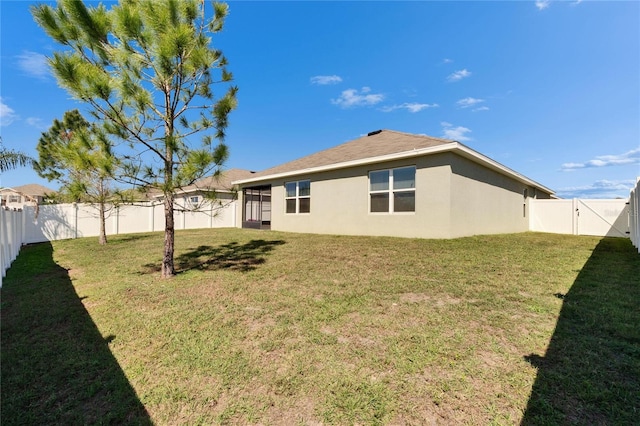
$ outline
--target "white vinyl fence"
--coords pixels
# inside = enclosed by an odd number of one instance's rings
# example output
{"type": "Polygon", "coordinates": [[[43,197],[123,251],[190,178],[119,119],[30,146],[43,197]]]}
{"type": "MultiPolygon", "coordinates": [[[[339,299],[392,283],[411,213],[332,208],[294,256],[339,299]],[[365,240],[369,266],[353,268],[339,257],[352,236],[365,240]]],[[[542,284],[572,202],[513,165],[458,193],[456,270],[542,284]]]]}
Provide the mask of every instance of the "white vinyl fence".
{"type": "Polygon", "coordinates": [[[2,285],[2,280],[6,275],[6,271],[17,256],[24,241],[24,232],[25,228],[23,212],[6,210],[0,207],[0,288],[2,285]]]}
{"type": "MultiPolygon", "coordinates": [[[[72,238],[99,236],[99,217],[97,208],[90,205],[80,204],[59,204],[57,205],[41,205],[37,217],[33,208],[25,208],[26,235],[24,239],[24,243],[32,243],[72,238]]],[[[164,230],[164,207],[162,203],[147,203],[138,205],[123,205],[115,207],[108,213],[105,226],[107,235],[149,232],[164,230]]],[[[223,201],[222,204],[214,203],[207,203],[195,211],[174,211],[175,230],[186,229],[229,227],[235,227],[235,201],[223,201]]]]}
{"type": "Polygon", "coordinates": [[[530,203],[530,222],[529,229],[533,231],[563,234],[620,237],[629,237],[630,227],[630,212],[628,200],[620,199],[560,199],[551,199],[547,200],[533,199],[530,203]]]}
{"type": "Polygon", "coordinates": [[[638,250],[640,254],[640,178],[638,178],[636,182],[636,186],[631,192],[629,202],[629,218],[630,238],[633,244],[638,250]]]}

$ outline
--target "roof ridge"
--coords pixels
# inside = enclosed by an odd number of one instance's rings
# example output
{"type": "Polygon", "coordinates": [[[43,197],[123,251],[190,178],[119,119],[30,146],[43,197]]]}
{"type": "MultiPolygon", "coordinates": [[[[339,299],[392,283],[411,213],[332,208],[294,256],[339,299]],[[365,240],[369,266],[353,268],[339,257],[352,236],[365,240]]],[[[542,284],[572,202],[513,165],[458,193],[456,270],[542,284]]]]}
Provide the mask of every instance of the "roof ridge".
{"type": "Polygon", "coordinates": [[[394,130],[392,129],[382,129],[383,132],[389,132],[407,136],[418,137],[441,141],[448,143],[453,142],[458,142],[456,141],[457,140],[438,137],[436,137],[421,133],[421,134],[412,133],[394,130]]]}

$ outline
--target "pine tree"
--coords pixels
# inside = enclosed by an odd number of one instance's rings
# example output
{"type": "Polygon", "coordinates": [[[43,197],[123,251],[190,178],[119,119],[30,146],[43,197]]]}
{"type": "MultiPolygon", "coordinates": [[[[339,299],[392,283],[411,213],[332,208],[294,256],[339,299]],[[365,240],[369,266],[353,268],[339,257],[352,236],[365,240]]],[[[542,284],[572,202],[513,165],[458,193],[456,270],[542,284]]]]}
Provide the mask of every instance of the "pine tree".
{"type": "Polygon", "coordinates": [[[213,46],[211,36],[221,31],[228,11],[227,4],[215,3],[211,11],[207,10],[204,0],[123,0],[108,10],[102,5],[88,7],[78,0],[60,0],[56,7],[45,5],[32,6],[32,13],[37,23],[56,41],[65,47],[63,51],[55,52],[49,63],[60,85],[76,98],[89,104],[94,117],[102,122],[107,133],[127,142],[131,151],[123,155],[123,170],[119,178],[136,185],[160,190],[164,197],[165,232],[164,249],[161,271],[163,277],[174,276],[174,195],[178,189],[219,170],[229,154],[224,141],[230,111],[235,108],[237,87],[230,84],[232,76],[227,70],[227,61],[221,51],[213,46]],[[221,82],[222,94],[214,94],[213,85],[221,82]],[[201,145],[196,147],[193,139],[200,139],[201,145]]]}
{"type": "Polygon", "coordinates": [[[105,222],[108,214],[118,200],[116,191],[112,186],[112,177],[119,161],[112,153],[110,141],[104,132],[97,126],[88,122],[78,110],[66,111],[61,121],[56,119],[48,131],[43,133],[39,140],[37,148],[39,155],[38,161],[34,163],[34,168],[39,175],[50,180],[57,180],[62,184],[61,191],[66,197],[76,202],[81,202],[96,206],[99,212],[99,244],[107,244],[105,222]]]}

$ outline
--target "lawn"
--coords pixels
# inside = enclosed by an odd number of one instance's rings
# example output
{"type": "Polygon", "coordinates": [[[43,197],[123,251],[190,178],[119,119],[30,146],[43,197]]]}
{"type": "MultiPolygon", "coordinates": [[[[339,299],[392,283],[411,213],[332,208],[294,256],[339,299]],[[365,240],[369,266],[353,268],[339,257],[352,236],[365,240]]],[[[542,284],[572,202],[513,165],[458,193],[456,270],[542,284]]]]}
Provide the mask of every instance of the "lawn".
{"type": "Polygon", "coordinates": [[[533,233],[437,240],[309,235],[233,229],[177,231],[176,260],[180,272],[172,281],[159,278],[162,233],[113,236],[107,246],[99,246],[94,238],[44,243],[25,247],[3,281],[1,316],[2,424],[285,424],[634,424],[640,416],[640,256],[626,239],[567,236],[533,233]]]}

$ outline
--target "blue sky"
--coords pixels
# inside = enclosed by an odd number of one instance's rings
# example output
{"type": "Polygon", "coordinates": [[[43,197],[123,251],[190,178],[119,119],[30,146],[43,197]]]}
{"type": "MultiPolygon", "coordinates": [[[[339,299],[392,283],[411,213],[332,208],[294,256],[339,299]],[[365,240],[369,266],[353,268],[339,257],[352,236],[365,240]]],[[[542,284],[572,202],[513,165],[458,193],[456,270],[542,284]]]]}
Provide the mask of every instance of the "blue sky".
{"type": "MultiPolygon", "coordinates": [[[[230,2],[230,13],[223,33],[214,38],[214,44],[226,54],[238,88],[239,107],[231,114],[227,142],[232,153],[226,167],[260,170],[351,140],[373,130],[388,129],[455,139],[569,198],[626,198],[640,173],[640,1],[580,1],[444,2],[230,2]]],[[[0,130],[4,146],[34,155],[39,135],[67,110],[85,107],[69,98],[49,73],[44,59],[60,48],[35,24],[29,12],[30,1],[1,1],[0,5],[1,23],[0,130]]],[[[1,174],[0,187],[37,183],[56,189],[58,184],[41,179],[27,168],[1,174]]]]}

